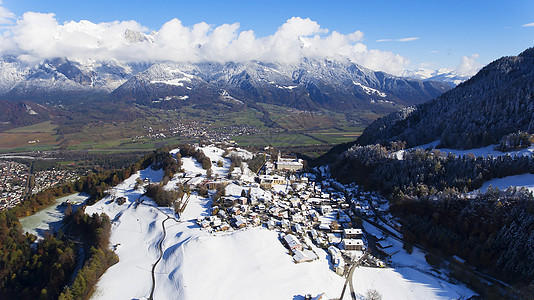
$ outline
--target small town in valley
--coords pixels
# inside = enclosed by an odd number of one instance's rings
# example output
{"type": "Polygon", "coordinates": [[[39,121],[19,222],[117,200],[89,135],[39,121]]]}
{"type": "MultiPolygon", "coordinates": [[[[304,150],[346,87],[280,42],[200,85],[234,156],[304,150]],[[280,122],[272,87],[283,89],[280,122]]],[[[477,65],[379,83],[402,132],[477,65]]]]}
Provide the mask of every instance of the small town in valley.
{"type": "Polygon", "coordinates": [[[54,169],[39,171],[32,174],[29,167],[25,164],[14,161],[6,160],[0,160],[0,210],[10,209],[20,203],[28,196],[64,183],[74,181],[79,178],[79,174],[74,171],[54,169]]]}

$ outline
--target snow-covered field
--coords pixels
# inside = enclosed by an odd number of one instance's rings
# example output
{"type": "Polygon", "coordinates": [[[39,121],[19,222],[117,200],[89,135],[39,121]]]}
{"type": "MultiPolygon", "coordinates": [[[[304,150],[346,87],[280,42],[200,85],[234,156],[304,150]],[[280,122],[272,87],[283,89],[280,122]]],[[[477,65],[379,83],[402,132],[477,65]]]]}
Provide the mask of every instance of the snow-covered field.
{"type": "Polygon", "coordinates": [[[534,192],[534,174],[523,174],[521,175],[508,176],[506,177],[493,179],[485,182],[479,190],[485,193],[490,185],[494,188],[498,188],[501,190],[506,190],[509,186],[526,187],[529,191],[534,192]]]}
{"type": "Polygon", "coordinates": [[[80,203],[76,205],[72,205],[73,211],[87,200],[89,196],[85,194],[74,194],[56,199],[54,204],[30,216],[26,217],[20,219],[21,226],[24,231],[35,235],[40,239],[44,238],[44,235],[51,227],[55,229],[61,227],[66,206],[60,206],[60,204],[68,200],[69,200],[73,203],[80,203]]]}
{"type": "MultiPolygon", "coordinates": [[[[497,187],[501,190],[505,190],[511,186],[524,187],[528,189],[532,192],[534,192],[534,174],[522,174],[502,178],[498,178],[487,181],[483,185],[478,191],[485,192],[490,185],[493,187],[497,187]]],[[[443,148],[439,148],[438,150],[443,153],[451,153],[458,156],[472,154],[476,156],[490,156],[496,157],[505,155],[509,155],[513,156],[518,155],[534,155],[534,145],[528,148],[515,151],[501,152],[493,149],[497,146],[495,145],[490,145],[486,147],[462,150],[443,148]]],[[[421,148],[423,149],[434,148],[441,142],[438,140],[431,143],[415,147],[413,148],[421,148]]],[[[398,159],[402,159],[404,150],[400,151],[394,153],[398,159]]]]}
{"type": "MultiPolygon", "coordinates": [[[[153,183],[162,180],[162,171],[147,169],[136,173],[112,190],[111,195],[127,197],[127,201],[122,206],[105,198],[85,210],[88,214],[106,212],[112,221],[111,245],[115,248],[120,261],[106,271],[97,285],[92,299],[144,299],[149,297],[152,287],[151,270],[160,255],[158,245],[164,234],[162,224],[165,220],[166,235],[162,245],[162,257],[155,269],[155,283],[154,299],[303,299],[306,294],[315,296],[325,292],[329,299],[339,297],[346,279],[334,273],[325,250],[314,248],[320,258],[308,263],[295,264],[278,237],[278,232],[261,227],[254,227],[221,233],[212,233],[196,225],[196,218],[210,215],[211,200],[193,193],[185,210],[178,221],[170,209],[156,207],[152,200],[141,196],[143,191],[133,189],[137,178],[149,178],[153,183]],[[145,200],[140,204],[136,203],[137,199],[145,200]]],[[[404,252],[395,255],[395,268],[379,269],[359,268],[353,273],[357,296],[361,299],[370,288],[378,289],[385,299],[449,299],[469,296],[474,294],[463,286],[449,283],[445,280],[425,274],[431,268],[424,261],[424,255],[414,250],[414,255],[410,256],[404,252]]],[[[215,162],[222,159],[224,166],[215,172],[227,172],[228,161],[221,157],[222,152],[204,147],[204,152],[215,162]]],[[[201,171],[195,161],[184,158],[183,169],[195,173],[201,171]]],[[[229,185],[226,194],[241,195],[241,186],[229,185]]],[[[252,192],[259,194],[263,192],[260,188],[252,188],[252,192]]],[[[345,293],[344,299],[351,299],[350,293],[345,293]]],[[[395,249],[403,247],[397,243],[395,249]]],[[[377,229],[369,228],[365,228],[370,231],[377,229]]]]}
{"type": "Polygon", "coordinates": [[[207,146],[200,148],[204,153],[207,157],[209,157],[212,163],[213,176],[225,177],[229,170],[230,164],[230,159],[222,157],[224,150],[213,146],[207,146]],[[217,166],[219,161],[223,163],[222,167],[217,166]]]}
{"type": "MultiPolygon", "coordinates": [[[[471,154],[478,156],[488,156],[490,155],[495,157],[505,155],[534,155],[534,145],[528,148],[515,151],[502,152],[495,150],[496,145],[491,145],[484,147],[465,150],[452,149],[446,148],[442,148],[436,149],[444,153],[451,153],[460,156],[471,154]]],[[[415,147],[413,148],[420,148],[425,149],[430,148],[434,148],[438,145],[440,141],[439,140],[423,145],[415,147]]]]}

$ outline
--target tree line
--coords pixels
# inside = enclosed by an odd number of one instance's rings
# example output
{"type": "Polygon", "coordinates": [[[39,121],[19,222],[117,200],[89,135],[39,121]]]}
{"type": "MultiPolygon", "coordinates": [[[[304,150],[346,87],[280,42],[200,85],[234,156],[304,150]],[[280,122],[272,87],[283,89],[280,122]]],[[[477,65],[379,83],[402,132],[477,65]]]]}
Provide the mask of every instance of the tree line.
{"type": "Polygon", "coordinates": [[[0,216],[0,298],[5,299],[55,299],[66,285],[75,265],[76,253],[74,243],[63,238],[46,235],[42,241],[33,246],[36,236],[23,234],[22,227],[14,214],[8,211],[1,211],[0,216]]]}
{"type": "Polygon", "coordinates": [[[392,199],[400,197],[424,196],[448,189],[463,192],[471,191],[481,187],[483,183],[491,179],[514,175],[529,173],[534,173],[534,156],[516,156],[504,155],[496,157],[467,155],[459,156],[443,153],[436,149],[428,151],[420,148],[403,151],[401,160],[385,147],[380,145],[370,145],[365,147],[357,146],[353,147],[340,156],[331,165],[332,174],[342,182],[355,182],[368,189],[381,191],[385,195],[392,199]]]}
{"type": "Polygon", "coordinates": [[[10,211],[0,211],[0,299],[56,299],[63,294],[72,296],[59,299],[84,299],[99,277],[107,268],[118,261],[117,257],[108,247],[111,224],[110,220],[105,214],[99,215],[95,214],[91,216],[85,214],[83,209],[79,209],[76,213],[66,217],[64,223],[70,225],[65,229],[69,237],[62,231],[55,233],[46,233],[44,239],[37,242],[35,236],[23,233],[21,226],[16,216],[10,211]],[[85,247],[91,249],[89,259],[78,273],[73,285],[65,290],[75,269],[76,260],[78,255],[75,243],[70,238],[84,239],[85,247]]]}
{"type": "Polygon", "coordinates": [[[534,256],[532,250],[534,238],[534,200],[531,193],[525,190],[512,189],[505,192],[490,188],[486,193],[466,193],[481,187],[483,183],[491,179],[520,174],[534,173],[534,156],[522,156],[476,157],[472,155],[457,156],[450,154],[444,154],[437,150],[428,150],[418,149],[406,151],[402,157],[379,144],[362,147],[352,147],[331,164],[331,172],[337,180],[344,183],[355,182],[366,189],[379,191],[390,200],[390,211],[401,220],[403,236],[409,241],[422,244],[448,255],[457,255],[465,259],[474,266],[484,269],[496,277],[527,288],[534,287],[534,256]]]}
{"type": "Polygon", "coordinates": [[[79,209],[74,214],[66,216],[65,221],[71,224],[69,232],[79,237],[84,240],[86,244],[86,248],[89,248],[89,257],[85,262],[83,266],[78,272],[72,285],[64,289],[57,299],[67,300],[76,299],[86,299],[102,274],[111,266],[118,262],[118,258],[115,253],[108,248],[111,229],[111,222],[108,216],[104,214],[94,214],[91,216],[85,213],[83,209],[79,209]]]}

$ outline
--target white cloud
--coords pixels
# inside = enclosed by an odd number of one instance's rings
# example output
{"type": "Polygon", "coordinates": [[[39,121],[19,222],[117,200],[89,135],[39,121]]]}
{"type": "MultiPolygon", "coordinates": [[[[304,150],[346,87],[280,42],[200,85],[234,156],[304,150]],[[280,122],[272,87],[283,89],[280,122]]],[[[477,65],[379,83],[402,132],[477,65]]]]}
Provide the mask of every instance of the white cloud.
{"type": "Polygon", "coordinates": [[[534,27],[534,22],[531,23],[523,24],[522,27],[534,27]]]}
{"type": "Polygon", "coordinates": [[[460,63],[456,69],[455,71],[460,75],[465,76],[472,76],[476,74],[482,67],[483,65],[479,63],[475,60],[479,58],[479,54],[473,54],[469,56],[463,56],[461,59],[460,63]]]}
{"type": "Polygon", "coordinates": [[[390,39],[379,39],[375,41],[377,42],[409,42],[414,41],[419,39],[419,37],[408,37],[408,38],[390,39]]]}
{"type": "MultiPolygon", "coordinates": [[[[264,37],[257,37],[253,31],[240,31],[238,23],[216,26],[200,23],[185,27],[179,19],[173,19],[164,24],[159,30],[149,33],[147,29],[135,21],[96,23],[88,21],[71,21],[59,24],[54,14],[27,12],[0,37],[0,55],[7,54],[17,55],[26,61],[35,63],[47,58],[64,57],[81,60],[92,59],[115,59],[121,61],[161,61],[165,60],[198,62],[203,61],[215,61],[220,62],[257,60],[271,62],[291,63],[297,62],[303,57],[333,58],[347,58],[368,68],[385,71],[394,74],[400,74],[408,63],[406,58],[388,51],[372,50],[362,43],[363,33],[359,31],[345,34],[323,28],[316,22],[306,18],[293,17],[280,26],[274,34],[264,37]]],[[[414,40],[418,38],[407,38],[402,41],[414,40]]]]}
{"type": "Polygon", "coordinates": [[[419,37],[410,37],[406,38],[402,38],[396,40],[399,42],[407,42],[414,41],[419,39],[419,37]]]}
{"type": "Polygon", "coordinates": [[[2,1],[0,0],[0,24],[8,24],[12,23],[12,20],[15,19],[15,15],[10,11],[1,5],[2,5],[2,1]]]}

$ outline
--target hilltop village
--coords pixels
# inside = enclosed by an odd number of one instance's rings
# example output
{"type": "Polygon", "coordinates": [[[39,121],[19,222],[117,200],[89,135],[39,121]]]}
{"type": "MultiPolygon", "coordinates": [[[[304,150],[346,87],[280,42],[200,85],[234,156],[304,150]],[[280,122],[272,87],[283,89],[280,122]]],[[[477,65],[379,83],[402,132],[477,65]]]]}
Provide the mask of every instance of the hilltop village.
{"type": "Polygon", "coordinates": [[[406,251],[398,223],[388,214],[388,202],[376,194],[364,191],[355,185],[344,185],[330,178],[328,167],[309,168],[303,160],[293,156],[287,156],[270,147],[248,151],[231,145],[202,145],[196,144],[156,150],[140,162],[141,167],[104,191],[101,199],[81,207],[87,215],[109,220],[109,248],[118,256],[118,262],[107,269],[94,288],[93,299],[127,298],[144,299],[208,299],[219,298],[244,299],[269,297],[279,299],[297,296],[306,299],[348,299],[379,291],[386,298],[394,298],[399,290],[408,299],[420,294],[433,298],[438,292],[450,298],[473,296],[472,291],[452,281],[451,277],[425,262],[425,253],[415,245],[406,251]]]}
{"type": "MultiPolygon", "coordinates": [[[[167,190],[178,188],[189,191],[174,202],[178,215],[186,209],[191,193],[212,198],[209,216],[199,217],[195,220],[198,226],[204,230],[211,233],[235,231],[251,227],[263,227],[279,232],[279,240],[287,248],[295,263],[304,263],[318,259],[317,249],[321,248],[329,253],[333,271],[342,276],[348,274],[351,265],[356,263],[374,267],[384,267],[386,262],[375,257],[388,258],[388,243],[379,243],[380,237],[370,236],[379,251],[373,251],[374,257],[369,251],[369,237],[361,227],[361,216],[373,218],[376,212],[371,209],[370,202],[374,201],[375,206],[385,205],[386,201],[368,193],[360,192],[355,186],[346,187],[331,179],[324,177],[321,171],[304,172],[304,161],[294,156],[273,155],[271,151],[253,154],[245,150],[231,147],[224,150],[213,146],[201,147],[197,145],[197,149],[201,150],[205,156],[210,158],[211,166],[202,164],[191,157],[181,156],[182,170],[165,184],[167,190]],[[256,172],[250,171],[248,163],[262,156],[262,164],[256,172]]],[[[143,179],[144,187],[151,182],[147,177],[143,179]]],[[[176,157],[181,151],[174,150],[170,152],[176,157]]],[[[376,211],[383,212],[384,208],[376,211]]]]}

